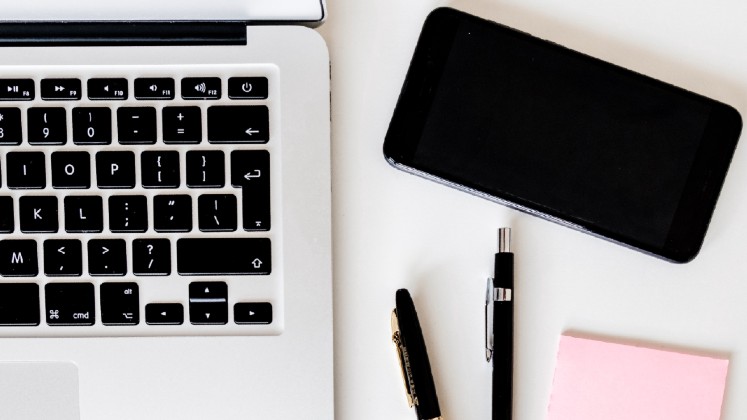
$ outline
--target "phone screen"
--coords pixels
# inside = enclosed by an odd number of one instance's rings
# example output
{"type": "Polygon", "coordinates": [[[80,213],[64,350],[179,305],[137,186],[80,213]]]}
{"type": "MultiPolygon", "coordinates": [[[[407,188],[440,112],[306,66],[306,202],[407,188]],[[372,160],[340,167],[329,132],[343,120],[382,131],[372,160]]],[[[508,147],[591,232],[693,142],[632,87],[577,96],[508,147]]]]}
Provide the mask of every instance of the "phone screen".
{"type": "Polygon", "coordinates": [[[674,260],[687,260],[696,254],[713,208],[704,209],[699,201],[705,198],[715,200],[742,126],[738,113],[726,105],[494,23],[448,9],[438,9],[429,19],[433,25],[426,24],[397,109],[408,116],[393,119],[386,143],[399,142],[401,147],[385,144],[385,154],[395,162],[537,213],[674,260]],[[696,192],[704,180],[716,166],[722,179],[707,198],[696,192]],[[693,254],[686,257],[673,255],[682,252],[693,254]],[[704,223],[702,230],[692,224],[704,223]]]}

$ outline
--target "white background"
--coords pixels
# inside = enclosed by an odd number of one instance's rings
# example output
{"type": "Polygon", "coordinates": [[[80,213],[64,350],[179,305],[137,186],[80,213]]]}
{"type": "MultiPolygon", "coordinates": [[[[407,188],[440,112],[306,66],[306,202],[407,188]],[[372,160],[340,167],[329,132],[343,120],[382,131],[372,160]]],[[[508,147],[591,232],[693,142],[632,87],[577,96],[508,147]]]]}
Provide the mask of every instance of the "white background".
{"type": "Polygon", "coordinates": [[[686,266],[665,262],[393,169],[383,160],[382,143],[424,18],[434,7],[448,5],[482,16],[733,105],[747,117],[747,3],[735,0],[501,0],[430,1],[426,0],[328,0],[329,20],[320,30],[330,46],[332,65],[332,98],[333,224],[334,230],[336,415],[338,419],[413,419],[414,413],[407,407],[390,334],[389,317],[397,287],[411,290],[421,319],[444,415],[451,419],[490,419],[490,370],[483,356],[483,310],[485,279],[491,274],[497,227],[508,225],[514,229],[516,268],[515,420],[544,419],[550,395],[559,335],[568,332],[729,358],[730,365],[721,420],[747,419],[747,233],[747,139],[738,147],[701,254],[686,266]]]}

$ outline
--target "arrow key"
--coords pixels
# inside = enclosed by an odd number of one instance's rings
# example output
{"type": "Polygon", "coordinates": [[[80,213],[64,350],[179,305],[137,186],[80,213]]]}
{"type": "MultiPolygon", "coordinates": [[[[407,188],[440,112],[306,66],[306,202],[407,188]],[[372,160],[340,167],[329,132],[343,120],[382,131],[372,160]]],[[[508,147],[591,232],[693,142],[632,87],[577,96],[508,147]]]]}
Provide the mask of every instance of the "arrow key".
{"type": "Polygon", "coordinates": [[[272,304],[268,302],[241,302],[234,305],[234,319],[237,324],[270,324],[272,321],[272,304]]]}
{"type": "Polygon", "coordinates": [[[179,325],[183,324],[184,318],[184,310],[182,304],[176,303],[150,303],[145,306],[145,313],[146,323],[150,325],[179,325]]]}
{"type": "Polygon", "coordinates": [[[226,324],[228,319],[227,286],[225,282],[192,282],[189,286],[189,300],[190,322],[196,325],[211,325],[226,324]]]}
{"type": "Polygon", "coordinates": [[[194,325],[222,325],[227,323],[228,317],[228,307],[227,303],[192,303],[190,299],[190,322],[194,325]]]}

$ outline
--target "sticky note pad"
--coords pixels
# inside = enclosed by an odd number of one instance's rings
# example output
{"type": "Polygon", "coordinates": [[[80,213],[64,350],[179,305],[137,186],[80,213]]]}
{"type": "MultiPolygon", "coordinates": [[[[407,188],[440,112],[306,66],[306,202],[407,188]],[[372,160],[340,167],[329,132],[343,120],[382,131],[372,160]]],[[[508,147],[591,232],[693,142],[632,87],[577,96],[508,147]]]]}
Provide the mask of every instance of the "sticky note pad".
{"type": "Polygon", "coordinates": [[[682,353],[561,335],[551,397],[549,403],[547,420],[717,420],[720,418],[729,360],[682,353]]]}

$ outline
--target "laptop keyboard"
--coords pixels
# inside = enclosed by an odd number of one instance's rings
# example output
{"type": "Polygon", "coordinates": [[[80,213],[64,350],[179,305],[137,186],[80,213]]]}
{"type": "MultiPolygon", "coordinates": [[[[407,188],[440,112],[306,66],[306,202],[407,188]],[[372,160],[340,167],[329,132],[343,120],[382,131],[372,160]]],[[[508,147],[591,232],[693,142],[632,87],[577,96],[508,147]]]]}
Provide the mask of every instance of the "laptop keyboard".
{"type": "Polygon", "coordinates": [[[279,334],[282,283],[276,261],[280,253],[279,198],[279,138],[275,133],[279,97],[273,97],[274,69],[236,66],[216,69],[158,66],[118,71],[114,69],[35,69],[33,75],[50,73],[47,77],[0,77],[0,336],[65,336],[279,334]]]}

